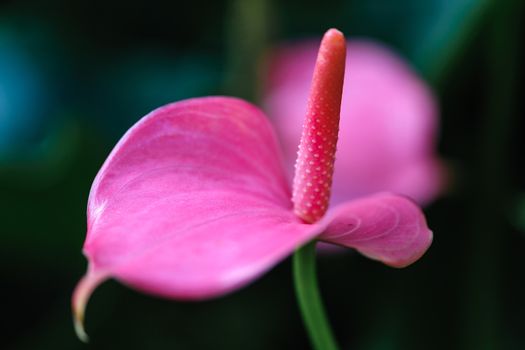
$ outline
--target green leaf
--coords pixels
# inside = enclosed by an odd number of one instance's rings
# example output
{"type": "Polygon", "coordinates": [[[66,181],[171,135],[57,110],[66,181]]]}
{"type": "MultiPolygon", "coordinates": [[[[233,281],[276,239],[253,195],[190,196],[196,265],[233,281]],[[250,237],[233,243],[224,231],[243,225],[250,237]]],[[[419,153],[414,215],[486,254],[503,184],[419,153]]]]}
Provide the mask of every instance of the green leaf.
{"type": "Polygon", "coordinates": [[[490,4],[490,0],[400,0],[396,1],[386,0],[369,0],[365,1],[349,1],[345,12],[348,16],[345,22],[348,26],[348,32],[353,35],[371,36],[390,44],[398,49],[432,82],[439,81],[446,72],[450,65],[470,39],[490,4]]]}

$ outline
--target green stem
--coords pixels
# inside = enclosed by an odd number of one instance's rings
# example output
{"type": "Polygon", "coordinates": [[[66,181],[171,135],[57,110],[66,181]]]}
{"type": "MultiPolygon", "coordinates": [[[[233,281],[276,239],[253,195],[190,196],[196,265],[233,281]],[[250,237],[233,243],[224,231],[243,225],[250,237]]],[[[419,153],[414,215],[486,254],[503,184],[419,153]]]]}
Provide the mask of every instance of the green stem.
{"type": "Polygon", "coordinates": [[[293,269],[295,288],[301,313],[311,341],[313,348],[317,350],[337,350],[338,348],[328,321],[321,299],[317,281],[315,259],[316,255],[315,240],[298,249],[293,256],[293,269]]]}

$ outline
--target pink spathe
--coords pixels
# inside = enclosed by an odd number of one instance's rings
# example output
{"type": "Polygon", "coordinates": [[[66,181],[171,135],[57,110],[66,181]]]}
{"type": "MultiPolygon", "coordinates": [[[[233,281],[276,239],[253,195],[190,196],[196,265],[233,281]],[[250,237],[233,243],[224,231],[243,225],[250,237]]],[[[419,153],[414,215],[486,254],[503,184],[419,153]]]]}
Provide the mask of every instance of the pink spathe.
{"type": "MultiPolygon", "coordinates": [[[[182,300],[199,300],[221,296],[247,284],[274,266],[302,245],[314,239],[356,249],[366,256],[395,267],[405,267],[420,258],[431,244],[432,236],[421,210],[408,198],[388,193],[381,193],[347,202],[332,208],[312,224],[307,224],[294,213],[291,188],[284,169],[280,147],[269,119],[256,107],[239,99],[227,97],[204,97],[169,104],[150,113],[133,126],[116,145],[94,180],[88,202],[88,231],[83,251],[89,262],[88,272],[77,285],[72,300],[77,334],[83,339],[87,339],[82,326],[86,303],[94,288],[108,278],[114,278],[136,289],[155,295],[182,300]]],[[[319,56],[329,63],[315,66],[326,73],[335,74],[340,81],[344,72],[344,37],[337,30],[329,30],[322,41],[321,52],[328,47],[339,53],[319,56]]],[[[324,134],[334,134],[332,119],[339,117],[328,111],[338,107],[337,97],[326,103],[314,96],[322,96],[316,89],[326,89],[326,84],[313,84],[312,94],[317,113],[333,114],[325,125],[332,125],[324,134]]],[[[330,162],[318,163],[325,170],[330,170],[333,156],[325,158],[330,162]]],[[[332,91],[340,95],[342,89],[335,84],[332,91]]]]}
{"type": "MultiPolygon", "coordinates": [[[[341,113],[340,129],[332,191],[332,204],[380,191],[391,191],[409,196],[421,204],[426,204],[435,198],[444,187],[444,167],[435,154],[438,125],[438,109],[433,95],[428,87],[400,58],[384,47],[368,41],[348,41],[346,67],[341,113]]],[[[273,122],[282,143],[289,175],[291,175],[301,131],[301,126],[306,110],[305,101],[308,96],[312,70],[315,63],[317,45],[315,41],[306,41],[286,46],[276,51],[270,60],[270,74],[264,100],[266,109],[273,122]]]]}
{"type": "Polygon", "coordinates": [[[316,237],[329,242],[362,250],[365,255],[396,267],[406,266],[421,256],[430,244],[431,236],[420,209],[408,199],[386,193],[350,202],[335,208],[316,224],[305,224],[292,212],[291,191],[280,162],[281,154],[270,122],[256,107],[239,99],[224,97],[207,97],[179,102],[158,109],[139,121],[119,142],[99,172],[92,187],[88,204],[88,233],[83,250],[90,263],[88,276],[96,276],[96,283],[101,282],[100,276],[114,277],[140,290],[163,296],[181,299],[204,299],[224,294],[249,282],[290,254],[299,246],[316,237]]]}

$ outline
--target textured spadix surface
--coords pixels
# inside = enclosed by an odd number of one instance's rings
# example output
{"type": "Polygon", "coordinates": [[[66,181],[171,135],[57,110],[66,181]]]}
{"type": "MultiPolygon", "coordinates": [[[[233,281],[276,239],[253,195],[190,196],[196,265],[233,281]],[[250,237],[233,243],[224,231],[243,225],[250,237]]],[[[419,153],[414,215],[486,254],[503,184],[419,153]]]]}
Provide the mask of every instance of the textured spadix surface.
{"type": "Polygon", "coordinates": [[[221,295],[249,282],[281,260],[299,246],[315,237],[340,245],[354,247],[366,255],[393,266],[401,267],[416,261],[428,248],[432,235],[419,208],[408,199],[386,193],[347,203],[333,209],[320,221],[314,224],[304,224],[293,214],[290,189],[281,166],[281,155],[272,129],[266,118],[256,107],[238,99],[222,97],[208,97],[171,104],[156,110],[137,123],[119,142],[101,169],[92,186],[88,206],[88,231],[84,251],[89,261],[88,273],[79,284],[72,303],[80,318],[88,297],[95,286],[106,278],[113,277],[137,289],[161,296],[183,299],[202,299],[221,295]]]}

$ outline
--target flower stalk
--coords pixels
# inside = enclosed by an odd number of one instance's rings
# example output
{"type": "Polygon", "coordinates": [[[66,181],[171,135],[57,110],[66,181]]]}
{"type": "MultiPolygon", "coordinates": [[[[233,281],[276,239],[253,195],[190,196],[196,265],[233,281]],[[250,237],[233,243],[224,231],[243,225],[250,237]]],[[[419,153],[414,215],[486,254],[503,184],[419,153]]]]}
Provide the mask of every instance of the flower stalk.
{"type": "Polygon", "coordinates": [[[308,331],[310,341],[314,349],[319,350],[337,350],[338,348],[325,311],[319,291],[316,270],[315,258],[316,256],[315,241],[307,244],[296,251],[293,257],[293,272],[295,289],[303,320],[308,331]]]}

